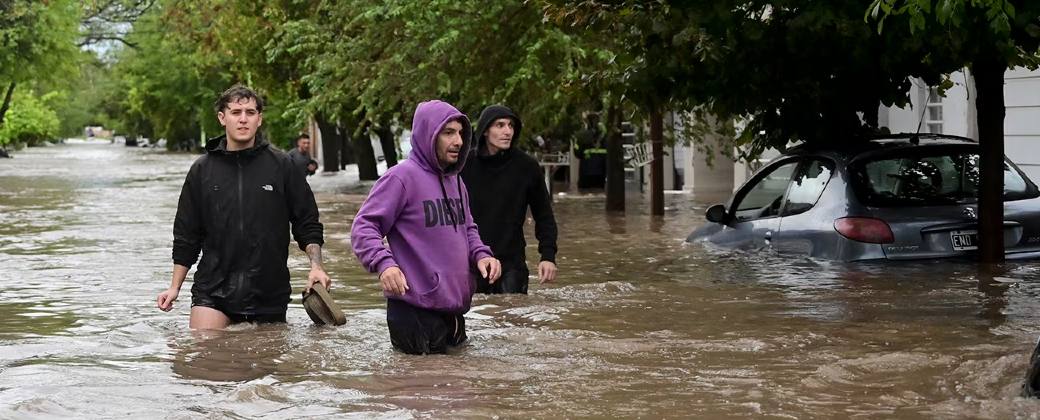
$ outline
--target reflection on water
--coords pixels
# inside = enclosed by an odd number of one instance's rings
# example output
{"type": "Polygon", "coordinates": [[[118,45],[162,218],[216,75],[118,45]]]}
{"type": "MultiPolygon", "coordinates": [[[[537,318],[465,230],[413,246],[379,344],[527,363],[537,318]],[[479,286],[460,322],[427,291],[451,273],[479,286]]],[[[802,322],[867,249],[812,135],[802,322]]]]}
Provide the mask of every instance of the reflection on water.
{"type": "Polygon", "coordinates": [[[387,335],[383,300],[375,278],[361,269],[349,251],[349,225],[370,184],[353,182],[354,173],[310,177],[327,230],[326,259],[335,282],[331,293],[348,315],[348,324],[338,328],[313,326],[298,302],[308,267],[306,257],[290,245],[294,292],[287,325],[239,326],[219,333],[194,333],[187,330],[189,283],[171,314],[154,310],[154,296],[169,283],[171,223],[181,182],[194,156],[103,144],[74,144],[25,150],[14,159],[0,161],[0,405],[0,417],[354,417],[358,418],[531,417],[955,417],[988,418],[1037,417],[1040,403],[1016,397],[1040,322],[1040,269],[1033,263],[1006,264],[996,271],[980,272],[975,265],[950,261],[848,264],[729,252],[681,242],[701,220],[705,205],[686,195],[668,195],[664,218],[649,217],[645,201],[631,193],[627,215],[605,215],[602,196],[557,195],[555,206],[561,228],[558,284],[532,286],[529,296],[477,296],[467,319],[470,341],[451,356],[414,357],[392,352],[387,335]]]}
{"type": "Polygon", "coordinates": [[[77,320],[73,315],[70,305],[57,301],[20,301],[16,299],[4,299],[0,304],[0,319],[4,320],[0,325],[0,338],[10,337],[14,338],[63,334],[68,334],[70,328],[77,324],[77,320]]]}

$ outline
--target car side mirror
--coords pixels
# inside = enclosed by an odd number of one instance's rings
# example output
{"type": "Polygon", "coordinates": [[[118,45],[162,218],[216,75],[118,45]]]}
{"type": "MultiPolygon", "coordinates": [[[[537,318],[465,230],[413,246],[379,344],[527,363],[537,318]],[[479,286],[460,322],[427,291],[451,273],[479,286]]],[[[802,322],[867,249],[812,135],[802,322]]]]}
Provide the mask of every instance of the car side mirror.
{"type": "Polygon", "coordinates": [[[726,216],[726,207],[721,204],[716,204],[711,206],[706,210],[705,217],[709,222],[723,224],[726,216]]]}

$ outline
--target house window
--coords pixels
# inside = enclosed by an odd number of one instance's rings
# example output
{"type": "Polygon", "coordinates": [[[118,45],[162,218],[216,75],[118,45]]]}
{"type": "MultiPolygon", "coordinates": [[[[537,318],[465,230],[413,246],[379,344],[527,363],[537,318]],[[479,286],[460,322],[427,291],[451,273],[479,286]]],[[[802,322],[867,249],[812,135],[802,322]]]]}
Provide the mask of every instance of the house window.
{"type": "Polygon", "coordinates": [[[943,108],[942,99],[936,87],[929,87],[926,105],[925,122],[928,133],[941,134],[943,131],[943,108]]]}

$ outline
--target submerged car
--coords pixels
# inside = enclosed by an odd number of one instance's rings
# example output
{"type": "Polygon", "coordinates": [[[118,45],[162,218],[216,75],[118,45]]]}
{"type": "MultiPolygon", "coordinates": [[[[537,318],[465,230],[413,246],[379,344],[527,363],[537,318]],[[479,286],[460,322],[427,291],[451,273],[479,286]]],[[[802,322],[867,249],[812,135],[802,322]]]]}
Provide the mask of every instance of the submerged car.
{"type": "MultiPolygon", "coordinates": [[[[908,134],[872,139],[854,147],[829,150],[805,147],[797,147],[763,167],[735,192],[728,205],[717,204],[706,210],[707,223],[694,231],[686,240],[692,242],[702,241],[729,248],[763,251],[784,256],[805,256],[843,261],[921,259],[974,256],[978,251],[977,194],[979,182],[980,146],[971,139],[953,136],[908,134]]],[[[1018,167],[1005,158],[1004,169],[1004,244],[1007,259],[1040,257],[1040,190],[1018,167]]]]}

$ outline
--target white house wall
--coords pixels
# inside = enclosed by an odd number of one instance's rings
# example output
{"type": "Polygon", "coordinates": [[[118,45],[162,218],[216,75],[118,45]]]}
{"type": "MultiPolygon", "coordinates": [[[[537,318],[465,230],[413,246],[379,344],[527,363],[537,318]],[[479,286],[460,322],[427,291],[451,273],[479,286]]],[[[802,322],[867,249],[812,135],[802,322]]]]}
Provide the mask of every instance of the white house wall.
{"type": "MultiPolygon", "coordinates": [[[[1040,180],[1040,115],[1040,72],[1019,68],[1005,72],[1005,154],[1036,182],[1040,180]]],[[[968,137],[977,138],[973,105],[974,99],[971,79],[962,72],[958,72],[951,75],[954,86],[946,92],[946,96],[943,100],[943,133],[968,137]]],[[[921,116],[920,104],[924,103],[926,91],[920,81],[915,81],[915,87],[911,94],[912,108],[897,108],[881,107],[879,119],[883,126],[887,126],[893,132],[916,132],[921,116]]]]}
{"type": "MultiPolygon", "coordinates": [[[[943,134],[973,137],[968,121],[973,121],[974,117],[969,118],[971,112],[967,84],[971,82],[962,71],[951,75],[954,86],[946,91],[946,95],[943,99],[943,134]]],[[[881,106],[879,112],[879,122],[881,126],[889,128],[892,133],[909,133],[918,132],[927,133],[927,125],[921,122],[923,116],[921,107],[926,101],[928,88],[921,80],[914,80],[912,90],[909,95],[911,103],[908,107],[900,108],[881,106]]]]}
{"type": "Polygon", "coordinates": [[[1021,167],[1034,182],[1040,182],[1040,135],[1040,72],[1030,70],[1022,68],[1016,68],[1005,73],[1005,104],[1006,108],[1005,125],[1005,153],[1014,162],[1021,167]]]}
{"type": "Polygon", "coordinates": [[[969,99],[969,85],[974,82],[963,72],[958,72],[951,75],[951,79],[955,85],[947,91],[945,96],[942,101],[943,105],[943,133],[965,137],[976,138],[977,134],[970,131],[969,121],[974,122],[975,118],[971,111],[974,98],[969,99]]]}
{"type": "Polygon", "coordinates": [[[910,98],[911,104],[903,108],[880,106],[879,113],[879,121],[882,126],[888,127],[892,133],[908,132],[916,132],[918,127],[921,116],[919,108],[924,99],[920,93],[920,81],[914,81],[914,87],[910,93],[910,98]]]}

